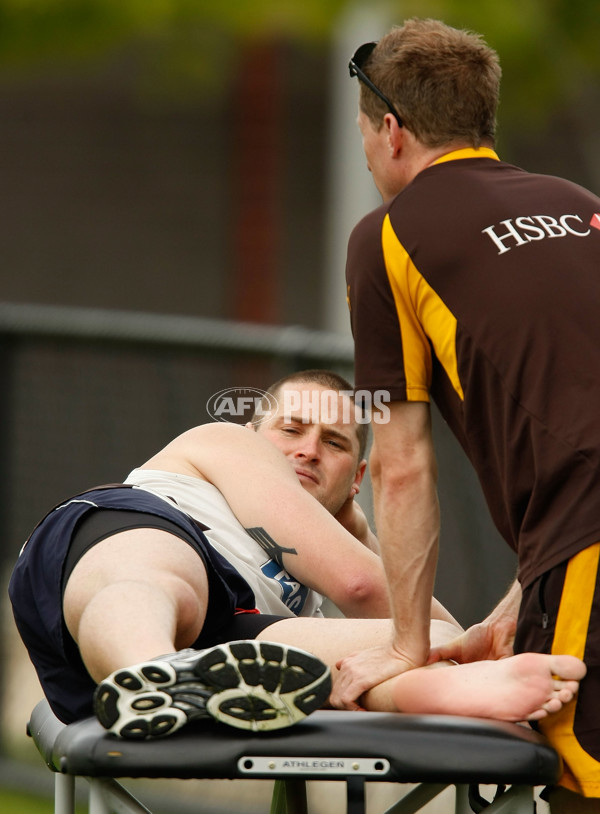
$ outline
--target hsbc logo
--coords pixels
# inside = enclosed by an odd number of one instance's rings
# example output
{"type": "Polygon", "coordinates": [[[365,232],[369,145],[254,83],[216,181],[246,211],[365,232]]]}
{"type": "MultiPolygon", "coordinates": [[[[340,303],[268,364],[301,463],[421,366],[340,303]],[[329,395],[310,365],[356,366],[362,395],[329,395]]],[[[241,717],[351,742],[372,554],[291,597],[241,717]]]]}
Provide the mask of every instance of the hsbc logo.
{"type": "Polygon", "coordinates": [[[523,216],[513,219],[502,220],[498,225],[488,227],[482,230],[493,242],[498,249],[498,254],[504,254],[513,248],[525,245],[533,241],[538,241],[547,238],[558,238],[570,235],[578,237],[587,237],[591,232],[591,228],[600,229],[600,214],[594,214],[587,228],[579,215],[571,214],[566,214],[559,217],[546,215],[523,216]]]}

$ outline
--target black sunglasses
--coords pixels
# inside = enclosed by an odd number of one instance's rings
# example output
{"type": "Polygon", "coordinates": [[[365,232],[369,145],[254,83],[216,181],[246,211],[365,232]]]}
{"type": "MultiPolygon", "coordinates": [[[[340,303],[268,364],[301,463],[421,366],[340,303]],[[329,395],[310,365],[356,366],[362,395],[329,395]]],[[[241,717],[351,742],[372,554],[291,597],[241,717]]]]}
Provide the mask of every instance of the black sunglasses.
{"type": "Polygon", "coordinates": [[[403,122],[392,103],[363,72],[362,67],[376,46],[378,42],[370,42],[362,45],[358,48],[350,60],[349,65],[350,78],[356,76],[374,93],[384,102],[394,116],[398,123],[399,127],[403,127],[403,122]]]}

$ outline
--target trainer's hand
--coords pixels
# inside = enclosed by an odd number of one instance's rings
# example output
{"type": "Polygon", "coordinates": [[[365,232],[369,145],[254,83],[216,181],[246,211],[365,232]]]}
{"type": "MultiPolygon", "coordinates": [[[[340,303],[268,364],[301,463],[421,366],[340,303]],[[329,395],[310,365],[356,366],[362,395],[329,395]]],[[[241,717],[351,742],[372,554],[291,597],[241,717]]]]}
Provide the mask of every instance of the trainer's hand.
{"type": "Polygon", "coordinates": [[[340,672],[335,678],[330,698],[330,703],[334,708],[352,710],[359,710],[364,708],[360,705],[361,696],[368,690],[386,680],[418,666],[396,651],[391,644],[376,647],[353,654],[340,660],[336,665],[340,672]]]}
{"type": "Polygon", "coordinates": [[[431,648],[428,664],[443,660],[451,660],[461,663],[466,663],[485,660],[496,660],[514,655],[513,646],[515,627],[514,622],[505,620],[502,624],[498,623],[491,625],[484,622],[476,624],[469,628],[461,635],[446,644],[431,648]]]}

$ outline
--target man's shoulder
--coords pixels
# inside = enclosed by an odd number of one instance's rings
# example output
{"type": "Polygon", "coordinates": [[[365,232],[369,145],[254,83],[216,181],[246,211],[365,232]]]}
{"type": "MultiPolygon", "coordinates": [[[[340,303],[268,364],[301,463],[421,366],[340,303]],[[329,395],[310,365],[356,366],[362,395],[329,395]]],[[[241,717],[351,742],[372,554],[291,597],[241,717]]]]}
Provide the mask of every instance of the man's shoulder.
{"type": "Polygon", "coordinates": [[[362,253],[363,251],[376,250],[380,247],[382,229],[385,218],[389,210],[390,203],[385,203],[363,216],[361,220],[355,226],[351,233],[348,246],[349,254],[355,252],[362,253]]]}
{"type": "Polygon", "coordinates": [[[193,427],[185,431],[174,439],[174,443],[180,441],[184,443],[193,440],[214,439],[218,441],[227,441],[231,440],[231,443],[237,443],[240,432],[246,429],[243,425],[225,420],[214,420],[193,427]]]}

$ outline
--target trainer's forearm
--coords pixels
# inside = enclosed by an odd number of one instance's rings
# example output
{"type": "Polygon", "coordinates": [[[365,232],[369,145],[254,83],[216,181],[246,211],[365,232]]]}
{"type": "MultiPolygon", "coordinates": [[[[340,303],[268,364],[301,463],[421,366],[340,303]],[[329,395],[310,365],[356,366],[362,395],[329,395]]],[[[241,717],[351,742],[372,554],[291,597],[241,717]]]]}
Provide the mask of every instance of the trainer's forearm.
{"type": "Polygon", "coordinates": [[[411,461],[404,460],[401,466],[395,465],[375,451],[372,461],[372,473],[376,524],[382,557],[389,585],[395,632],[394,647],[416,666],[426,663],[430,646],[430,617],[438,549],[439,525],[439,508],[436,489],[435,462],[426,454],[423,459],[417,456],[411,461]]]}
{"type": "Polygon", "coordinates": [[[437,529],[432,526],[429,519],[437,516],[437,504],[427,502],[422,511],[409,500],[400,500],[390,512],[389,501],[381,500],[387,504],[381,524],[380,542],[384,566],[389,585],[392,615],[395,633],[394,641],[396,649],[406,655],[408,660],[418,666],[426,663],[430,647],[430,616],[438,549],[437,544],[437,529]],[[428,521],[423,524],[424,511],[428,516],[428,521]],[[402,532],[396,531],[403,526],[402,532]]]}
{"type": "Polygon", "coordinates": [[[484,622],[492,628],[516,628],[516,624],[522,597],[522,591],[519,581],[515,579],[508,591],[488,616],[484,622]]]}

